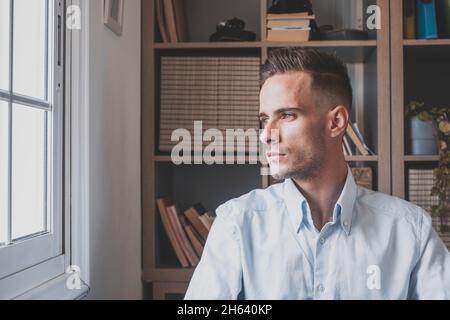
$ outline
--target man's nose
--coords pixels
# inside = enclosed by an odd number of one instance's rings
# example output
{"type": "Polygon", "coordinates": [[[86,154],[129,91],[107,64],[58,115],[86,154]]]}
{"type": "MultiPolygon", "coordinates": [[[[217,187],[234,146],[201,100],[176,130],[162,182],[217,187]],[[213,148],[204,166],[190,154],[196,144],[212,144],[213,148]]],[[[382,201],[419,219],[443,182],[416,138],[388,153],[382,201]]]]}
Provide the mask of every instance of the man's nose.
{"type": "Polygon", "coordinates": [[[279,129],[277,125],[273,121],[269,121],[265,127],[262,130],[260,137],[261,142],[268,145],[274,143],[279,143],[280,137],[279,129]]]}

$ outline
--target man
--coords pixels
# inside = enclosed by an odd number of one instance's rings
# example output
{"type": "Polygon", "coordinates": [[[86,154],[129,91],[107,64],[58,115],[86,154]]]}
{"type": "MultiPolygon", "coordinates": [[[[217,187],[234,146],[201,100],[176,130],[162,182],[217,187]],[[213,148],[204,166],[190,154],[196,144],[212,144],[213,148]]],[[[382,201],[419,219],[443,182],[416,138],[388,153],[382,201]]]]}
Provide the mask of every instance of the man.
{"type": "Polygon", "coordinates": [[[262,71],[263,84],[260,95],[260,118],[263,128],[261,139],[267,146],[267,154],[272,176],[286,181],[263,190],[255,190],[239,198],[228,201],[217,209],[217,216],[207,241],[201,261],[195,271],[185,298],[192,299],[450,299],[450,254],[432,227],[430,216],[420,208],[403,200],[357,186],[347,165],[342,150],[342,140],[348,124],[352,101],[352,90],[345,65],[334,56],[313,50],[281,48],[272,52],[262,71]]]}

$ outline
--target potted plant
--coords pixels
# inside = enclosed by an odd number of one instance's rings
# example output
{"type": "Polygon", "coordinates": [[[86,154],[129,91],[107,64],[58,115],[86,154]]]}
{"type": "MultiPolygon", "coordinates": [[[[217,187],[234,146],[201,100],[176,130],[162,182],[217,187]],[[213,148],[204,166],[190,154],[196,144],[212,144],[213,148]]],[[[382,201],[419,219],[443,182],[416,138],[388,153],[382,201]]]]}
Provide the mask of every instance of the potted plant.
{"type": "Polygon", "coordinates": [[[405,108],[405,117],[416,117],[421,121],[425,122],[430,121],[433,125],[439,153],[439,166],[433,170],[434,180],[434,184],[431,192],[431,196],[438,196],[438,204],[431,207],[431,215],[441,217],[441,231],[446,232],[450,231],[450,226],[443,224],[442,217],[450,212],[449,201],[448,197],[450,184],[450,107],[431,107],[424,104],[426,103],[415,101],[410,101],[405,108]]]}

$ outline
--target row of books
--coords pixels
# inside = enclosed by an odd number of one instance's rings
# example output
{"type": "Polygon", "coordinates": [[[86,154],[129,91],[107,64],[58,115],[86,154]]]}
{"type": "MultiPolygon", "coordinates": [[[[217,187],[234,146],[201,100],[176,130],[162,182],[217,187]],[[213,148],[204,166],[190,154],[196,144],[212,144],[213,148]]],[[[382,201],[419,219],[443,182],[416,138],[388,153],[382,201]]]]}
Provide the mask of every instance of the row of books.
{"type": "Polygon", "coordinates": [[[189,208],[180,214],[176,205],[167,197],[157,199],[157,204],[162,223],[174,251],[182,267],[194,267],[199,263],[209,231],[211,228],[215,217],[210,213],[206,211],[202,205],[198,203],[189,208]]]}
{"type": "Polygon", "coordinates": [[[366,144],[362,135],[356,123],[349,122],[346,133],[344,136],[343,147],[343,151],[345,156],[349,156],[356,155],[354,149],[358,151],[361,155],[365,156],[369,155],[373,155],[374,153],[366,144]]]}
{"type": "Polygon", "coordinates": [[[185,11],[185,0],[155,0],[155,4],[156,18],[158,25],[161,38],[164,43],[172,42],[172,43],[189,41],[188,26],[185,11]]]}
{"type": "Polygon", "coordinates": [[[267,41],[308,41],[309,39],[311,29],[310,27],[310,23],[315,17],[314,15],[310,15],[306,12],[299,13],[293,13],[271,14],[267,14],[267,41]]]}
{"type": "Polygon", "coordinates": [[[159,97],[160,101],[159,124],[159,151],[170,151],[179,141],[171,141],[172,132],[177,129],[188,129],[193,137],[194,121],[202,121],[202,137],[205,131],[212,128],[220,130],[225,138],[226,129],[259,129],[259,120],[258,122],[260,79],[260,57],[174,57],[165,56],[161,58],[160,83],[159,97]]]}
{"type": "Polygon", "coordinates": [[[425,39],[448,38],[450,37],[450,1],[444,0],[403,0],[404,14],[404,39],[425,39]]]}
{"type": "MultiPolygon", "coordinates": [[[[437,205],[439,201],[438,197],[430,195],[434,182],[434,178],[433,169],[412,169],[408,169],[408,200],[422,208],[430,214],[432,206],[437,205]]],[[[433,226],[445,244],[450,250],[450,234],[448,231],[450,227],[450,213],[442,217],[433,217],[433,226]]],[[[450,200],[450,189],[449,191],[449,202],[450,200]]]]}

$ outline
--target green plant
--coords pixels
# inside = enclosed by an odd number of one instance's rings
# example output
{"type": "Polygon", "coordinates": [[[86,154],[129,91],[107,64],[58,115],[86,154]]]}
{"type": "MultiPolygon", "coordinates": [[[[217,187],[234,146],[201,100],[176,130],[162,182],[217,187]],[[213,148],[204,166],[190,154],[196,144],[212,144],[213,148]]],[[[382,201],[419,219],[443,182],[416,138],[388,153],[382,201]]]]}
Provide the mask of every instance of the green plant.
{"type": "Polygon", "coordinates": [[[450,107],[431,107],[424,104],[426,103],[415,101],[410,101],[405,108],[405,116],[410,117],[417,116],[420,121],[429,121],[431,120],[436,130],[436,137],[438,141],[439,155],[439,166],[433,171],[434,177],[434,184],[431,193],[432,196],[438,196],[438,204],[432,207],[431,212],[433,216],[442,216],[450,212],[449,204],[447,196],[449,192],[450,182],[450,107]]]}

